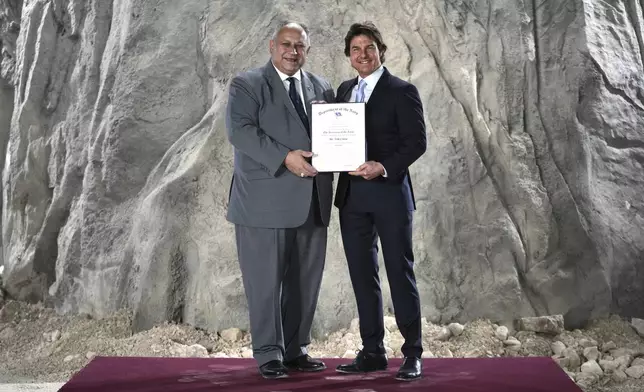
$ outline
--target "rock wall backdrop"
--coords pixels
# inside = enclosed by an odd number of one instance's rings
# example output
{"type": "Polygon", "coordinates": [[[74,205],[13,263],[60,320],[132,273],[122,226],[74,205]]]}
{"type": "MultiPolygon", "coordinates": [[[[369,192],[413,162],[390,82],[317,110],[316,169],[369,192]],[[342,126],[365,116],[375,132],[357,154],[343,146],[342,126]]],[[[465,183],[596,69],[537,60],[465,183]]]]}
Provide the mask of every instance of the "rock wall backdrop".
{"type": "MultiPolygon", "coordinates": [[[[355,75],[343,54],[343,38],[351,22],[373,20],[382,31],[389,48],[385,64],[394,73],[418,85],[425,106],[429,151],[411,168],[418,202],[414,232],[416,263],[423,313],[432,322],[465,321],[483,317],[506,323],[520,316],[563,314],[568,328],[613,311],[625,316],[644,316],[644,0],[399,0],[395,1],[207,0],[0,0],[0,151],[3,155],[2,202],[2,259],[5,289],[14,298],[48,303],[61,312],[82,312],[101,317],[123,307],[133,309],[138,329],[169,319],[213,330],[247,326],[246,304],[236,256],[232,226],[224,219],[232,162],[223,122],[228,82],[235,73],[268,61],[268,41],[275,24],[282,19],[297,19],[310,26],[312,47],[306,68],[327,77],[334,86],[355,75]]],[[[316,336],[347,326],[356,313],[334,210],[325,275],[315,325],[316,336]]],[[[392,311],[383,268],[386,306],[392,311]]]]}

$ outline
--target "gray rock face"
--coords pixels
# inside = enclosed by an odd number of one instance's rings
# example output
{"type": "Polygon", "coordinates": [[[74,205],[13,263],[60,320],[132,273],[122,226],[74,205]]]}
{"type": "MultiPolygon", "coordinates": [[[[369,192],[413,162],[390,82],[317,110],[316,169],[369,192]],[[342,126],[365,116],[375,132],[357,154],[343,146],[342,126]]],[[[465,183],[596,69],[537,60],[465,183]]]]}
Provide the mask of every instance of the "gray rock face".
{"type": "MultiPolygon", "coordinates": [[[[134,310],[139,329],[170,319],[214,330],[247,326],[246,304],[236,257],[232,227],[223,219],[231,173],[231,149],[225,137],[224,118],[228,80],[238,71],[266,63],[272,23],[284,17],[298,17],[311,27],[313,44],[307,68],[328,78],[335,86],[354,75],[342,53],[343,38],[350,23],[370,18],[381,28],[389,47],[386,64],[392,72],[417,84],[425,106],[430,149],[411,169],[418,203],[414,233],[417,276],[424,318],[435,322],[466,321],[480,316],[505,323],[520,317],[563,313],[568,328],[610,311],[640,318],[644,297],[644,171],[644,26],[641,0],[547,2],[503,0],[372,2],[299,1],[269,0],[254,2],[193,0],[163,1],[0,0],[0,148],[7,151],[3,173],[2,236],[5,287],[14,298],[45,301],[63,312],[85,312],[99,317],[124,306],[134,310]]],[[[327,264],[315,326],[317,334],[348,325],[356,313],[335,214],[330,229],[327,264]]],[[[384,295],[390,310],[389,293],[383,268],[384,295]]]]}

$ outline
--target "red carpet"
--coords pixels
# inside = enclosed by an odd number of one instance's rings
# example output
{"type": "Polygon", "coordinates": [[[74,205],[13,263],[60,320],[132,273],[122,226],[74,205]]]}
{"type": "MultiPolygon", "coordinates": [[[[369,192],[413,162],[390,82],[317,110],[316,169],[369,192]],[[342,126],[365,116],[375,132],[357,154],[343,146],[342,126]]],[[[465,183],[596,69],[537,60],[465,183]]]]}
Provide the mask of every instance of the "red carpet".
{"type": "Polygon", "coordinates": [[[392,379],[402,360],[391,359],[388,371],[357,376],[335,373],[335,366],[348,361],[341,359],[325,359],[328,369],[317,373],[293,373],[288,379],[266,380],[259,375],[254,360],[243,359],[104,357],[96,357],[59,390],[65,392],[75,391],[92,392],[170,392],[185,391],[189,392],[208,391],[289,392],[304,391],[308,392],[329,391],[359,392],[420,391],[443,392],[577,392],[581,391],[550,358],[480,358],[424,359],[424,376],[420,381],[402,382],[392,379]]]}

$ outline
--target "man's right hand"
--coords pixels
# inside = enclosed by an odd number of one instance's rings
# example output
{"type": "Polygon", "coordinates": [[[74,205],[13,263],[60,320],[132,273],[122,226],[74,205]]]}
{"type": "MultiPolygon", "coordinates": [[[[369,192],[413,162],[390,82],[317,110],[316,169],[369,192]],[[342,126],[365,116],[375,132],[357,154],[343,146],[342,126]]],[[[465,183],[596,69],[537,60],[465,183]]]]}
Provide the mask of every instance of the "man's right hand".
{"type": "Polygon", "coordinates": [[[306,158],[309,158],[313,156],[312,152],[305,151],[301,150],[293,150],[288,153],[284,161],[285,166],[295,175],[301,177],[313,177],[317,175],[317,171],[307,162],[306,158]]]}

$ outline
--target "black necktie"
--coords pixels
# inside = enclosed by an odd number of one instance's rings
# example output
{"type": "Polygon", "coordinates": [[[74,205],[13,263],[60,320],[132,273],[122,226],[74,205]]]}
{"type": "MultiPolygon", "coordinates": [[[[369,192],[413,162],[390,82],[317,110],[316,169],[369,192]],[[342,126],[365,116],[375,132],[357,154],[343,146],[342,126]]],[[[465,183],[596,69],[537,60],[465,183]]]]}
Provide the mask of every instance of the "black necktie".
{"type": "Polygon", "coordinates": [[[298,114],[306,128],[307,132],[309,132],[309,127],[308,118],[304,109],[304,107],[296,88],[295,84],[296,80],[293,76],[286,79],[289,81],[289,96],[298,114]]]}

